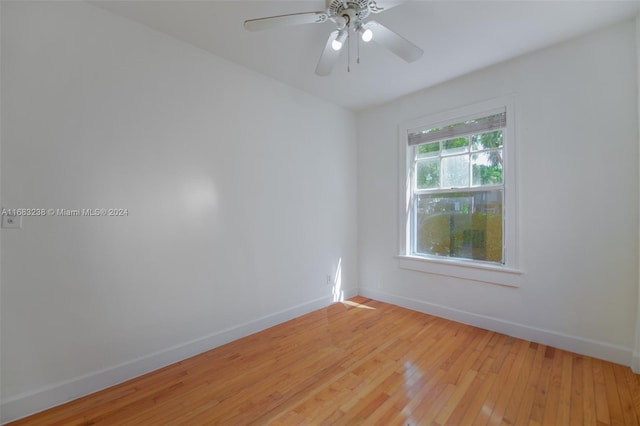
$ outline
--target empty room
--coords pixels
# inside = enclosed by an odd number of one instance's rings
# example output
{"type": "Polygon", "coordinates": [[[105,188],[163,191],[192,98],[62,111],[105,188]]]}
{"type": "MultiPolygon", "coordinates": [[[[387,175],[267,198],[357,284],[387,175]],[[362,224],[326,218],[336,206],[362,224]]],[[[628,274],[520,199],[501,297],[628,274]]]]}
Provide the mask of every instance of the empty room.
{"type": "Polygon", "coordinates": [[[0,423],[18,425],[318,425],[640,425],[640,1],[180,0],[0,0],[0,339],[0,423]]]}

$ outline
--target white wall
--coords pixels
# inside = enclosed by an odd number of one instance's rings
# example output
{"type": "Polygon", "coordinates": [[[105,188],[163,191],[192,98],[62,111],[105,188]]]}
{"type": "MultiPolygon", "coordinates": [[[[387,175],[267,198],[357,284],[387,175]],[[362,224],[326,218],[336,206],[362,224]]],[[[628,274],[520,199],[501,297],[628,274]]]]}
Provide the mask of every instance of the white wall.
{"type": "Polygon", "coordinates": [[[15,418],[125,379],[322,306],[332,300],[332,285],[327,285],[327,274],[334,276],[341,260],[343,290],[354,295],[357,287],[356,162],[356,120],[354,114],[83,2],[2,2],[2,206],[14,208],[127,208],[127,217],[24,217],[22,230],[2,229],[2,420],[15,418]]]}
{"type": "Polygon", "coordinates": [[[358,114],[359,143],[358,172],[360,287],[361,294],[563,348],[630,365],[634,341],[638,292],[638,121],[635,22],[629,21],[571,41],[509,61],[403,98],[389,104],[358,114]],[[401,122],[514,93],[516,101],[516,129],[518,188],[522,277],[519,289],[399,269],[396,256],[398,244],[398,127],[401,122]]]}

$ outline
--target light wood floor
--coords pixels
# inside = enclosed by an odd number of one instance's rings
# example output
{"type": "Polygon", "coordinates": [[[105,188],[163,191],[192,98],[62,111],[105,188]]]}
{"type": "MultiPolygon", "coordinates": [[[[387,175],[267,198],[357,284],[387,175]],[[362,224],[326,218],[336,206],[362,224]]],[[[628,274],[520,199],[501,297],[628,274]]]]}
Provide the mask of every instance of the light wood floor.
{"type": "Polygon", "coordinates": [[[638,425],[640,417],[640,376],[632,373],[629,368],[453,322],[357,296],[346,303],[336,304],[125,383],[19,421],[15,425],[101,425],[122,424],[137,425],[352,424],[413,425],[638,425]]]}

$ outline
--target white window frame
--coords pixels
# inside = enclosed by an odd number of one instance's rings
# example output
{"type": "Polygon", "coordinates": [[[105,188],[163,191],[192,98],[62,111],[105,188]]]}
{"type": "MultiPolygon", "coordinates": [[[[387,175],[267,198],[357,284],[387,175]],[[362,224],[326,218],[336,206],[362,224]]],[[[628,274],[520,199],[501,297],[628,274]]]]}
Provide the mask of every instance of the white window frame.
{"type": "Polygon", "coordinates": [[[515,287],[520,286],[520,278],[523,273],[520,269],[519,256],[518,222],[516,145],[515,130],[515,96],[511,95],[419,118],[403,123],[399,127],[399,192],[400,196],[399,223],[399,248],[397,257],[401,268],[475,281],[515,287]],[[503,132],[504,141],[503,154],[504,162],[503,169],[504,191],[503,195],[504,215],[503,233],[504,237],[503,264],[485,262],[468,259],[433,256],[416,256],[411,254],[412,176],[413,158],[411,157],[413,150],[408,143],[408,134],[426,128],[442,127],[475,118],[486,116],[499,109],[506,109],[507,125],[503,132]]]}

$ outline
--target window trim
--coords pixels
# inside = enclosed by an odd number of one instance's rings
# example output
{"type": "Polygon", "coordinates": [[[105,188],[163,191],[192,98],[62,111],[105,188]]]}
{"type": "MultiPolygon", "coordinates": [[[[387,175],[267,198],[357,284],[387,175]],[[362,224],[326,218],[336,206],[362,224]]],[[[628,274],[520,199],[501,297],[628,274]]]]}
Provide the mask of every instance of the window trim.
{"type": "Polygon", "coordinates": [[[520,286],[520,276],[524,273],[520,270],[519,257],[520,248],[518,238],[517,166],[515,128],[515,94],[489,100],[421,117],[402,123],[399,127],[399,179],[398,256],[400,268],[441,275],[515,287],[520,286]],[[428,256],[416,256],[411,254],[411,215],[412,175],[410,167],[412,163],[411,154],[412,150],[408,140],[408,133],[419,129],[439,127],[488,115],[499,109],[506,109],[507,125],[505,131],[505,143],[503,148],[504,166],[504,244],[503,250],[504,264],[476,261],[469,259],[428,256]]]}

